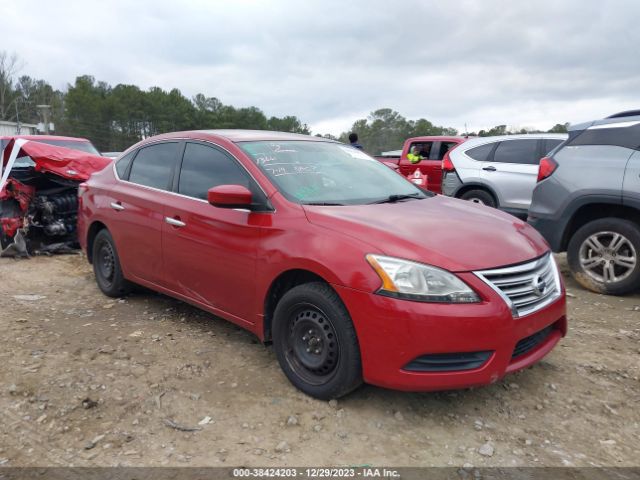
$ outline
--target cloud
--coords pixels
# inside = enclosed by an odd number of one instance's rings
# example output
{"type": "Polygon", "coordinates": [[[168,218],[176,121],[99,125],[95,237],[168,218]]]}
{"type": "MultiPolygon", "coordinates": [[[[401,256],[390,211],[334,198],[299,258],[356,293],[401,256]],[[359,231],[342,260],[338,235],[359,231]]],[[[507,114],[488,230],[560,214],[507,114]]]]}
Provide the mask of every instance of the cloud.
{"type": "Polygon", "coordinates": [[[337,134],[348,129],[353,121],[380,107],[392,108],[409,118],[426,118],[437,124],[475,130],[501,124],[547,128],[558,122],[575,122],[604,116],[619,110],[636,108],[640,83],[640,57],[635,51],[640,39],[640,3],[620,0],[582,0],[519,2],[496,0],[447,2],[437,1],[337,1],[195,0],[180,2],[141,0],[136,2],[108,1],[10,2],[3,0],[2,48],[18,54],[27,64],[22,73],[47,80],[59,89],[74,81],[76,75],[90,74],[111,84],[130,83],[145,87],[178,88],[190,96],[200,92],[237,106],[257,105],[268,115],[296,115],[316,132],[337,134]]]}

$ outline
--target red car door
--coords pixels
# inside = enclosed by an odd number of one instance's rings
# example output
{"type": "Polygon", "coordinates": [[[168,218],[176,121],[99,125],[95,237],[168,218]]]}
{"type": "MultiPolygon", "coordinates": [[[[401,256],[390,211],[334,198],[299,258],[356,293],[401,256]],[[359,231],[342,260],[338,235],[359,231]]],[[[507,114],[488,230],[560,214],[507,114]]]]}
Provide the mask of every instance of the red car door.
{"type": "Polygon", "coordinates": [[[428,190],[437,193],[442,193],[441,186],[443,173],[442,172],[442,160],[444,156],[448,151],[457,146],[457,142],[443,140],[434,142],[430,154],[429,159],[419,163],[424,163],[424,166],[422,167],[423,173],[427,174],[428,178],[428,190]]]}
{"type": "Polygon", "coordinates": [[[437,193],[441,193],[441,182],[442,178],[441,159],[439,153],[441,142],[437,141],[431,145],[429,152],[429,156],[415,165],[416,168],[421,170],[422,174],[427,175],[427,190],[437,193]]]}
{"type": "Polygon", "coordinates": [[[437,193],[441,193],[441,163],[437,158],[440,142],[421,140],[411,141],[402,157],[400,163],[400,172],[406,177],[414,174],[419,169],[422,175],[427,175],[427,183],[424,188],[437,193]],[[411,152],[413,148],[423,159],[416,163],[412,163],[407,159],[407,154],[411,152]]]}
{"type": "Polygon", "coordinates": [[[150,282],[157,285],[163,285],[164,274],[162,261],[161,236],[165,205],[170,204],[175,196],[168,191],[173,181],[173,176],[178,157],[180,143],[175,141],[153,144],[140,149],[137,153],[108,199],[109,205],[113,212],[109,220],[109,227],[117,247],[121,263],[127,277],[134,281],[139,280],[150,282]]]}
{"type": "Polygon", "coordinates": [[[174,189],[178,194],[166,208],[162,228],[163,258],[170,289],[218,312],[224,312],[229,319],[238,323],[255,323],[255,312],[252,307],[255,296],[254,284],[258,243],[261,235],[260,217],[268,214],[236,209],[217,208],[207,202],[207,190],[213,186],[233,184],[246,186],[266,204],[266,199],[259,188],[237,160],[224,150],[205,143],[187,142],[174,189]]]}

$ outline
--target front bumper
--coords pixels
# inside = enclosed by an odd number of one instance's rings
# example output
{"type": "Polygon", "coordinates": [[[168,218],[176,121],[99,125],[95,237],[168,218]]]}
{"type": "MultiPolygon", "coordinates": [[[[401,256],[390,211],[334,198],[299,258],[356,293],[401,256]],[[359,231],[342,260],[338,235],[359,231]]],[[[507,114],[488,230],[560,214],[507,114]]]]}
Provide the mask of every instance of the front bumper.
{"type": "Polygon", "coordinates": [[[560,252],[564,250],[563,246],[562,237],[566,225],[566,221],[559,221],[559,220],[538,215],[530,211],[527,219],[527,223],[534,227],[545,239],[549,244],[553,252],[560,252]]]}
{"type": "Polygon", "coordinates": [[[558,299],[535,313],[514,319],[508,306],[492,289],[472,273],[458,275],[480,294],[484,301],[476,304],[435,304],[400,300],[339,286],[334,286],[351,314],[358,337],[361,353],[364,380],[368,383],[388,388],[410,391],[425,391],[463,388],[494,383],[506,374],[526,367],[538,361],[550,352],[567,330],[566,308],[564,290],[558,299]],[[406,370],[407,365],[425,355],[460,353],[461,352],[492,352],[480,367],[458,371],[440,371],[420,372],[406,370]],[[519,342],[550,326],[551,330],[542,340],[524,353],[514,357],[514,351],[519,342]]]}

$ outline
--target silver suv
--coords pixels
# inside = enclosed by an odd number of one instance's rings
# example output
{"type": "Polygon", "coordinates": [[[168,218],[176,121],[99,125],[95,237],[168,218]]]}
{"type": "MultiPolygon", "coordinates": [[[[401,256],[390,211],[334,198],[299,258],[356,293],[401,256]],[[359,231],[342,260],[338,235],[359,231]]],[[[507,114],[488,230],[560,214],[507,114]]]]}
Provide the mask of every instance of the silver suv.
{"type": "Polygon", "coordinates": [[[443,175],[442,188],[443,194],[499,208],[517,216],[526,217],[538,172],[539,160],[568,137],[563,134],[527,134],[472,138],[451,151],[449,155],[449,161],[443,160],[443,175]]]}
{"type": "Polygon", "coordinates": [[[576,125],[570,128],[568,140],[540,162],[539,182],[535,188],[528,219],[529,223],[539,230],[555,252],[567,251],[567,260],[573,276],[578,283],[593,291],[609,294],[624,294],[639,287],[640,282],[640,110],[618,113],[605,119],[576,125]]]}

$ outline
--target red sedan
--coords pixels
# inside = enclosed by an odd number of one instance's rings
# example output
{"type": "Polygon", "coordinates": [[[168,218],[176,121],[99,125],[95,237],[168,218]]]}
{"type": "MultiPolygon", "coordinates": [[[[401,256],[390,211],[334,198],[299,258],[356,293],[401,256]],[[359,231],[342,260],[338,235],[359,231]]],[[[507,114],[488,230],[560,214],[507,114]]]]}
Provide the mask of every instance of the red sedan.
{"type": "Polygon", "coordinates": [[[566,332],[565,296],[560,274],[544,240],[531,226],[497,210],[425,192],[361,151],[323,138],[273,132],[228,130],[173,133],[150,138],[130,148],[114,165],[94,175],[80,187],[79,237],[102,291],[111,297],[127,294],[133,282],[185,301],[242,326],[273,345],[284,373],[297,388],[320,399],[338,398],[365,382],[385,387],[414,391],[458,388],[493,383],[507,373],[527,366],[546,356],[566,332]]]}

